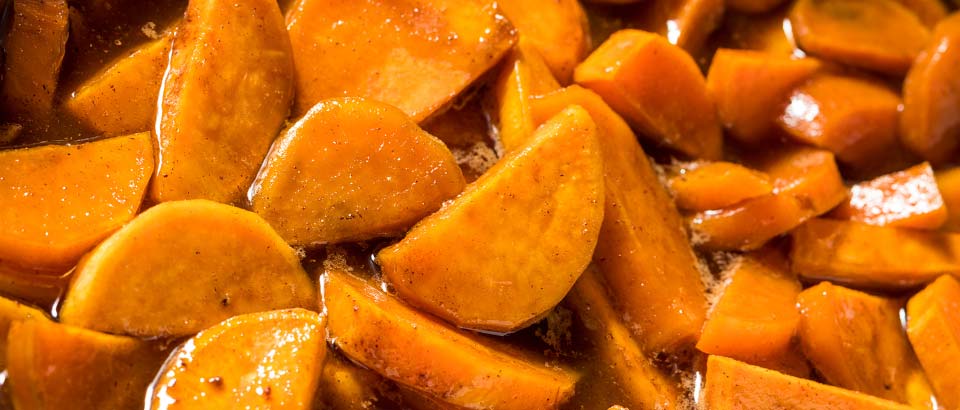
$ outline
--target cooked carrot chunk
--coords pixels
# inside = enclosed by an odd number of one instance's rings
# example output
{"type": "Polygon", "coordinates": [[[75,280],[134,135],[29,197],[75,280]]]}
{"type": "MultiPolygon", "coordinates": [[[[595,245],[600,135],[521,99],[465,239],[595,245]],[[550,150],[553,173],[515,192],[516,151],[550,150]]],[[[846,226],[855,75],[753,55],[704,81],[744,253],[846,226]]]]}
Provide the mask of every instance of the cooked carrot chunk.
{"type": "Polygon", "coordinates": [[[2,84],[0,88],[0,101],[4,114],[11,114],[15,117],[31,119],[48,114],[52,110],[54,94],[57,87],[61,64],[65,55],[68,32],[68,6],[66,0],[11,0],[13,4],[9,31],[6,35],[2,44],[4,55],[4,72],[2,84]]]}
{"type": "Polygon", "coordinates": [[[0,367],[7,368],[7,359],[8,333],[10,328],[15,322],[29,320],[46,320],[47,316],[44,312],[38,309],[24,304],[20,302],[0,297],[0,367]]]}
{"type": "Polygon", "coordinates": [[[442,202],[459,194],[466,183],[452,155],[442,142],[425,132],[399,109],[382,103],[353,98],[322,101],[315,106],[276,141],[250,191],[251,209],[263,217],[288,243],[299,246],[361,240],[401,233],[428,214],[439,209],[442,202]]]}
{"type": "Polygon", "coordinates": [[[561,83],[569,84],[576,66],[586,55],[590,46],[590,33],[586,16],[578,0],[499,0],[497,4],[523,37],[528,38],[532,45],[543,58],[553,74],[561,83]]]}
{"type": "Polygon", "coordinates": [[[711,159],[718,159],[722,153],[722,136],[714,105],[707,92],[705,81],[693,59],[680,48],[672,45],[664,37],[643,31],[627,29],[614,33],[577,68],[575,75],[576,82],[598,93],[642,136],[655,143],[661,144],[689,157],[711,159]]]}
{"type": "Polygon", "coordinates": [[[60,313],[61,322],[106,332],[147,337],[172,337],[190,335],[230,317],[244,313],[294,307],[316,307],[316,290],[300,266],[296,253],[257,214],[205,200],[166,202],[149,209],[104,241],[78,265],[60,313]]]}
{"type": "Polygon", "coordinates": [[[509,151],[522,146],[530,137],[536,128],[530,111],[531,98],[559,89],[559,84],[545,65],[541,56],[528,42],[525,37],[521,37],[519,42],[506,61],[503,70],[500,74],[495,85],[495,98],[497,109],[498,134],[504,149],[509,151]]]}
{"type": "Polygon", "coordinates": [[[81,255],[113,231],[134,217],[139,208],[153,169],[152,147],[149,134],[145,133],[68,146],[53,145],[0,152],[0,257],[0,261],[14,264],[26,269],[49,270],[59,275],[78,261],[81,255]]]}
{"type": "Polygon", "coordinates": [[[477,340],[424,315],[359,279],[338,271],[328,271],[325,278],[323,301],[328,313],[328,330],[336,347],[351,359],[398,383],[452,405],[470,408],[523,409],[556,409],[572,395],[577,377],[569,372],[526,361],[486,346],[477,340]]]}
{"type": "Polygon", "coordinates": [[[936,229],[946,221],[947,211],[942,198],[932,169],[928,163],[923,163],[913,167],[857,184],[851,187],[849,200],[843,203],[829,215],[833,217],[857,221],[880,226],[897,226],[924,229],[936,229]]]}
{"type": "Polygon", "coordinates": [[[907,304],[907,334],[917,356],[934,388],[938,400],[948,409],[960,408],[960,368],[956,365],[960,360],[960,283],[952,276],[944,275],[913,296],[907,304]]]}
{"type": "Polygon", "coordinates": [[[149,398],[152,409],[163,410],[192,409],[311,409],[318,389],[327,348],[325,340],[325,318],[317,313],[300,309],[291,309],[249,314],[233,317],[199,333],[176,350],[161,370],[149,398]]]}
{"type": "Polygon", "coordinates": [[[947,219],[943,226],[943,229],[954,232],[960,232],[960,167],[955,167],[940,171],[935,172],[938,188],[947,211],[947,219]]]}
{"type": "Polygon", "coordinates": [[[700,211],[727,207],[745,200],[773,193],[773,186],[768,175],[747,168],[738,164],[726,162],[707,162],[705,163],[693,163],[688,166],[682,166],[677,175],[670,178],[668,184],[674,195],[678,207],[682,209],[700,211]]]}

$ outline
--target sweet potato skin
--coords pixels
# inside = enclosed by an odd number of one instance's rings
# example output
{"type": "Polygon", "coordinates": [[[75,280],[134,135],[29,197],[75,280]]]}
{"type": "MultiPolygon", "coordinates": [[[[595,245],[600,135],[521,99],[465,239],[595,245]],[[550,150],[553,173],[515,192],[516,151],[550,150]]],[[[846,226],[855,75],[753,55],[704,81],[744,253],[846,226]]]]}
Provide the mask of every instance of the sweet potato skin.
{"type": "Polygon", "coordinates": [[[937,399],[947,408],[957,408],[960,404],[960,368],[954,365],[960,358],[960,284],[957,279],[949,275],[943,275],[911,298],[907,304],[907,334],[916,354],[936,392],[937,399]]]}
{"type": "Polygon", "coordinates": [[[872,180],[859,183],[850,188],[850,198],[831,212],[830,217],[857,221],[873,225],[904,227],[919,229],[937,229],[947,220],[947,210],[937,184],[933,170],[928,163],[922,163],[904,170],[880,176],[872,180]]]}

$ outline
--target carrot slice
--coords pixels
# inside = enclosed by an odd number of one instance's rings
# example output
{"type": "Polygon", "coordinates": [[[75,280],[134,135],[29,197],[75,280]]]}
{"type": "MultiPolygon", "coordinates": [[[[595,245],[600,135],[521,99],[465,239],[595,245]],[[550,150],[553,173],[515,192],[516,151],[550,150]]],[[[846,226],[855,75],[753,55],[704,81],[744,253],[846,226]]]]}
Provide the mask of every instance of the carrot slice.
{"type": "Polygon", "coordinates": [[[960,367],[955,366],[960,360],[960,284],[953,276],[943,275],[911,298],[907,305],[907,334],[916,354],[936,392],[937,398],[945,408],[952,409],[960,407],[960,367]]]}
{"type": "Polygon", "coordinates": [[[603,216],[603,170],[599,144],[594,123],[584,109],[575,106],[563,111],[538,129],[525,146],[508,155],[449,204],[419,223],[398,243],[380,251],[377,256],[385,278],[405,301],[462,327],[501,332],[516,331],[538,320],[564,297],[589,262],[596,244],[603,216]]]}
{"type": "Polygon", "coordinates": [[[0,152],[0,260],[28,269],[48,270],[58,275],[75,264],[81,255],[109,234],[134,217],[139,208],[153,169],[152,148],[149,134],[144,133],[69,146],[52,145],[0,152]]]}
{"type": "Polygon", "coordinates": [[[8,360],[7,379],[15,409],[128,409],[142,407],[144,395],[157,370],[168,354],[157,345],[129,337],[109,335],[46,321],[31,320],[12,324],[5,353],[8,360]]]}
{"type": "Polygon", "coordinates": [[[9,330],[13,324],[19,321],[32,320],[44,320],[48,319],[47,315],[42,311],[36,308],[11,299],[0,297],[0,367],[7,368],[7,356],[6,354],[9,342],[8,335],[9,330]]]}
{"type": "Polygon", "coordinates": [[[401,233],[427,215],[439,209],[442,202],[455,196],[463,190],[465,182],[453,156],[443,143],[422,130],[400,110],[387,104],[359,99],[348,98],[322,101],[287,130],[275,143],[250,190],[251,209],[268,221],[289,244],[308,245],[362,240],[401,233]]]}
{"type": "Polygon", "coordinates": [[[960,167],[955,167],[944,170],[935,173],[938,188],[947,211],[947,217],[946,221],[942,227],[945,231],[960,232],[960,167]]]}
{"type": "Polygon", "coordinates": [[[937,229],[947,220],[947,211],[931,166],[926,162],[907,169],[875,178],[855,185],[850,188],[850,199],[831,212],[831,217],[856,221],[879,226],[897,226],[924,229],[937,229]]]}
{"type": "Polygon", "coordinates": [[[869,1],[851,0],[797,0],[790,14],[793,31],[801,48],[809,53],[852,66],[894,75],[902,75],[907,72],[914,59],[927,43],[930,33],[916,15],[895,0],[873,0],[869,1]]]}
{"type": "Polygon", "coordinates": [[[801,292],[797,299],[797,306],[801,313],[798,331],[803,351],[823,378],[833,385],[922,408],[937,409],[936,401],[931,401],[932,390],[917,359],[912,352],[899,318],[901,303],[894,300],[875,296],[823,282],[801,292]]]}
{"type": "Polygon", "coordinates": [[[615,32],[579,66],[575,73],[575,81],[601,95],[640,135],[689,157],[711,159],[718,159],[722,153],[722,136],[714,105],[707,92],[705,81],[693,59],[680,48],[672,45],[664,38],[652,33],[629,29],[615,32]]]}
{"type": "Polygon", "coordinates": [[[159,143],[156,176],[151,186],[151,198],[158,202],[185,199],[208,199],[220,202],[238,201],[252,181],[272,142],[287,116],[293,95],[293,64],[288,37],[277,2],[272,0],[252,0],[241,2],[230,0],[191,0],[184,21],[175,34],[169,66],[163,80],[157,116],[156,135],[159,143]]]}
{"type": "Polygon", "coordinates": [[[578,86],[571,86],[534,100],[533,111],[535,123],[540,123],[573,104],[584,106],[597,123],[604,166],[604,217],[594,258],[630,328],[647,354],[681,354],[696,343],[705,316],[706,300],[695,257],[678,212],[630,128],[597,94],[578,86]]]}
{"type": "Polygon", "coordinates": [[[694,163],[681,167],[678,174],[668,179],[668,185],[673,192],[677,205],[680,209],[699,211],[727,207],[745,200],[771,194],[773,190],[773,186],[768,175],[749,169],[738,164],[727,162],[706,162],[704,163],[694,163]]]}
{"type": "Polygon", "coordinates": [[[366,97],[396,106],[419,122],[438,111],[477,78],[496,64],[515,42],[515,32],[509,21],[501,16],[495,2],[488,0],[432,0],[413,3],[401,0],[345,2],[330,0],[298,0],[287,15],[287,23],[293,48],[297,75],[295,113],[301,115],[322,99],[345,96],[366,97]]]}
{"type": "Polygon", "coordinates": [[[310,409],[318,389],[327,348],[325,340],[325,317],[302,308],[249,314],[233,317],[199,333],[176,350],[161,370],[148,398],[155,410],[251,408],[310,409]]]}
{"type": "Polygon", "coordinates": [[[522,146],[534,132],[536,128],[530,112],[530,99],[535,96],[544,94],[558,89],[559,85],[544,63],[542,58],[525,37],[521,37],[517,46],[506,61],[494,87],[494,94],[498,116],[497,121],[500,141],[505,151],[509,151],[522,146]]]}
{"type": "Polygon", "coordinates": [[[746,13],[765,13],[773,10],[784,3],[784,0],[726,0],[726,6],[736,11],[746,13]]]}
{"type": "Polygon", "coordinates": [[[713,355],[708,358],[704,397],[707,408],[714,410],[744,410],[757,409],[806,410],[833,409],[864,410],[908,410],[912,408],[895,402],[840,388],[786,375],[770,370],[740,362],[729,358],[713,355]]]}
{"type": "Polygon", "coordinates": [[[172,337],[190,335],[230,317],[245,313],[292,307],[316,307],[316,290],[300,266],[296,253],[257,214],[203,199],[160,204],[143,213],[103,242],[78,265],[60,313],[61,322],[106,332],[147,337],[172,337]]]}
{"type": "Polygon", "coordinates": [[[3,45],[4,59],[4,72],[2,86],[0,86],[0,105],[5,113],[22,118],[35,119],[34,116],[49,114],[53,107],[54,93],[57,87],[61,64],[65,55],[68,32],[68,6],[66,0],[12,0],[10,28],[4,39],[3,45]]]}
{"type": "Polygon", "coordinates": [[[346,273],[333,271],[326,273],[323,301],[328,313],[328,330],[336,347],[351,359],[398,383],[452,405],[472,408],[521,409],[556,409],[572,395],[577,377],[569,372],[522,360],[489,347],[470,337],[412,309],[393,297],[346,273]]]}
{"type": "Polygon", "coordinates": [[[586,15],[578,0],[501,0],[497,2],[503,13],[517,29],[521,35],[526,37],[543,58],[553,74],[561,83],[570,84],[576,65],[586,56],[590,46],[590,33],[586,15]]]}

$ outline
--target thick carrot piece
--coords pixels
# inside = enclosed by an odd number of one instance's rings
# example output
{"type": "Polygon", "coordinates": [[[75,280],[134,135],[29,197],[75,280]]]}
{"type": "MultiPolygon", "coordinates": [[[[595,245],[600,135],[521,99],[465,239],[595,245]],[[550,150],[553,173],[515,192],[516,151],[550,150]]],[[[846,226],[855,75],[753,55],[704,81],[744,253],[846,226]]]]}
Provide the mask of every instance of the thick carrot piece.
{"type": "Polygon", "coordinates": [[[719,118],[732,137],[747,143],[765,140],[776,135],[777,119],[789,102],[792,91],[822,67],[818,60],[807,58],[798,59],[765,52],[745,50],[721,49],[715,53],[707,75],[707,88],[716,104],[719,118]]]}
{"type": "Polygon", "coordinates": [[[960,408],[960,367],[956,366],[960,359],[960,284],[957,279],[949,275],[944,275],[913,296],[907,304],[907,334],[916,354],[936,392],[937,399],[948,409],[960,408]]]}
{"type": "Polygon", "coordinates": [[[798,410],[843,409],[852,410],[908,410],[913,408],[895,402],[844,389],[790,376],[725,357],[712,355],[708,358],[704,397],[707,408],[714,410],[744,410],[765,409],[798,410]]]}
{"type": "Polygon", "coordinates": [[[563,84],[570,84],[575,67],[588,53],[591,42],[587,17],[578,0],[501,0],[497,2],[503,13],[516,28],[521,35],[527,38],[542,57],[555,77],[563,84]]]}
{"type": "Polygon", "coordinates": [[[803,352],[826,381],[833,385],[921,408],[936,409],[936,401],[931,401],[932,390],[917,359],[911,349],[899,317],[901,304],[895,300],[879,297],[823,282],[800,293],[796,303],[801,315],[798,330],[803,352]]]}
{"type": "Polygon", "coordinates": [[[892,226],[922,229],[937,229],[947,220],[947,211],[931,166],[926,162],[907,169],[878,177],[872,180],[856,184],[850,188],[850,198],[830,213],[830,217],[851,220],[879,226],[892,226]]]}
{"type": "Polygon", "coordinates": [[[521,37],[518,44],[507,59],[494,87],[494,97],[496,105],[498,132],[504,150],[509,151],[522,146],[536,130],[530,110],[531,98],[554,91],[560,87],[556,80],[545,65],[542,58],[525,37],[521,37]]]}
{"type": "Polygon", "coordinates": [[[6,353],[7,359],[8,382],[15,409],[24,410],[59,409],[94,410],[129,409],[142,407],[146,391],[167,354],[159,345],[128,337],[109,335],[46,321],[31,320],[14,323],[10,330],[6,353]]]}
{"type": "Polygon", "coordinates": [[[156,130],[158,163],[155,178],[151,186],[151,198],[157,202],[186,199],[207,199],[219,202],[231,202],[240,200],[254,178],[271,144],[287,116],[293,96],[293,64],[289,40],[278,5],[274,0],[249,0],[242,2],[227,0],[190,0],[183,23],[176,32],[169,64],[160,93],[156,130]]]}
{"type": "Polygon", "coordinates": [[[7,359],[8,333],[11,326],[18,321],[33,320],[48,320],[47,314],[40,310],[34,307],[26,305],[20,302],[0,297],[0,367],[7,368],[7,359]]]}
{"type": "Polygon", "coordinates": [[[449,204],[419,223],[399,242],[380,251],[377,255],[384,277],[405,301],[462,327],[500,332],[514,331],[533,323],[561,301],[591,260],[603,217],[603,165],[595,125],[585,109],[575,106],[560,113],[538,129],[527,144],[509,154],[449,204]]]}
{"type": "Polygon", "coordinates": [[[370,98],[396,106],[419,122],[427,118],[449,102],[481,75],[496,64],[510,49],[515,41],[515,31],[507,19],[503,17],[492,0],[432,0],[413,3],[401,0],[367,0],[346,2],[335,0],[298,0],[287,15],[287,25],[293,47],[296,66],[296,98],[294,114],[303,114],[322,99],[347,96],[370,98]]]}
{"type": "Polygon", "coordinates": [[[42,116],[51,112],[61,66],[65,53],[68,34],[68,6],[66,0],[13,0],[10,28],[4,40],[3,49],[5,55],[3,81],[0,87],[0,104],[5,112],[17,117],[33,119],[37,115],[42,116]]]}
{"type": "Polygon", "coordinates": [[[82,255],[115,230],[134,217],[139,208],[153,169],[152,147],[149,134],[144,133],[69,146],[45,146],[0,152],[0,256],[0,260],[26,269],[48,271],[58,275],[75,264],[82,255]]]}
{"type": "Polygon", "coordinates": [[[465,181],[455,159],[443,143],[424,131],[399,109],[386,104],[354,98],[325,100],[319,103],[281,135],[274,145],[250,190],[251,209],[268,221],[289,244],[300,246],[363,240],[402,233],[421,219],[440,208],[442,203],[463,191],[465,181]]]}
{"type": "Polygon", "coordinates": [[[955,167],[944,170],[935,172],[938,189],[947,211],[947,218],[942,228],[945,230],[953,232],[960,232],[960,167],[955,167]]]}
{"type": "Polygon", "coordinates": [[[696,260],[677,209],[629,127],[597,94],[578,86],[572,86],[537,99],[533,106],[535,123],[541,123],[572,104],[584,106],[597,124],[604,165],[604,217],[594,258],[618,306],[628,320],[626,324],[634,333],[647,355],[668,354],[682,354],[696,343],[705,316],[706,299],[696,260]]]}
{"type": "Polygon", "coordinates": [[[364,281],[343,272],[329,271],[325,274],[323,301],[328,313],[328,330],[337,348],[351,359],[398,383],[452,405],[471,408],[522,409],[556,409],[573,394],[577,377],[565,371],[525,361],[486,346],[478,341],[413,309],[364,281]]]}
{"type": "Polygon", "coordinates": [[[773,190],[773,186],[769,176],[734,163],[718,161],[718,162],[693,163],[688,166],[681,166],[677,175],[673,176],[668,180],[668,184],[680,209],[699,211],[722,208],[733,205],[745,200],[771,194],[773,190]]]}
{"type": "Polygon", "coordinates": [[[205,200],[165,202],[147,210],[103,242],[78,265],[60,313],[61,322],[110,333],[149,337],[174,337],[192,334],[238,314],[295,307],[316,308],[316,289],[301,267],[296,253],[255,213],[205,200]]]}
{"type": "Polygon", "coordinates": [[[63,108],[82,123],[93,130],[104,135],[122,135],[130,133],[149,131],[153,128],[154,118],[157,111],[157,101],[163,75],[167,65],[171,42],[171,36],[167,36],[143,45],[105,68],[73,92],[64,103],[63,108]]]}
{"type": "Polygon", "coordinates": [[[614,33],[579,66],[575,73],[575,81],[599,94],[615,110],[643,137],[692,158],[717,159],[722,155],[722,135],[714,104],[707,91],[704,78],[693,59],[680,48],[670,44],[665,37],[643,31],[627,29],[614,33]]]}

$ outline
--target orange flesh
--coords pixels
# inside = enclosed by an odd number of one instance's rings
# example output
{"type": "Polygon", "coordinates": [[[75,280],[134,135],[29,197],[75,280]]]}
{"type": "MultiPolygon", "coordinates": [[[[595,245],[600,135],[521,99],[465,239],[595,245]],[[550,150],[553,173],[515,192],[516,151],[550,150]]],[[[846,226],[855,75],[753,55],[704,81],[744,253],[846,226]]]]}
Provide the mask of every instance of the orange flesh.
{"type": "Polygon", "coordinates": [[[924,163],[898,172],[881,176],[869,181],[860,183],[851,187],[849,200],[833,210],[829,216],[881,226],[895,226],[922,229],[937,229],[947,220],[947,211],[930,164],[924,163]]]}
{"type": "Polygon", "coordinates": [[[951,275],[942,276],[911,298],[907,305],[907,334],[915,352],[937,394],[937,398],[945,408],[957,408],[960,404],[960,369],[954,365],[960,358],[960,283],[951,275]]]}
{"type": "Polygon", "coordinates": [[[734,163],[724,162],[710,162],[701,164],[695,162],[689,167],[683,167],[676,176],[671,177],[668,183],[678,207],[685,210],[702,211],[730,206],[745,200],[773,193],[773,188],[769,176],[734,163]]]}
{"type": "Polygon", "coordinates": [[[578,0],[499,0],[498,4],[505,16],[513,23],[520,35],[528,38],[532,46],[543,58],[553,75],[563,84],[570,84],[575,67],[586,55],[590,44],[589,29],[586,16],[578,0]]]}

